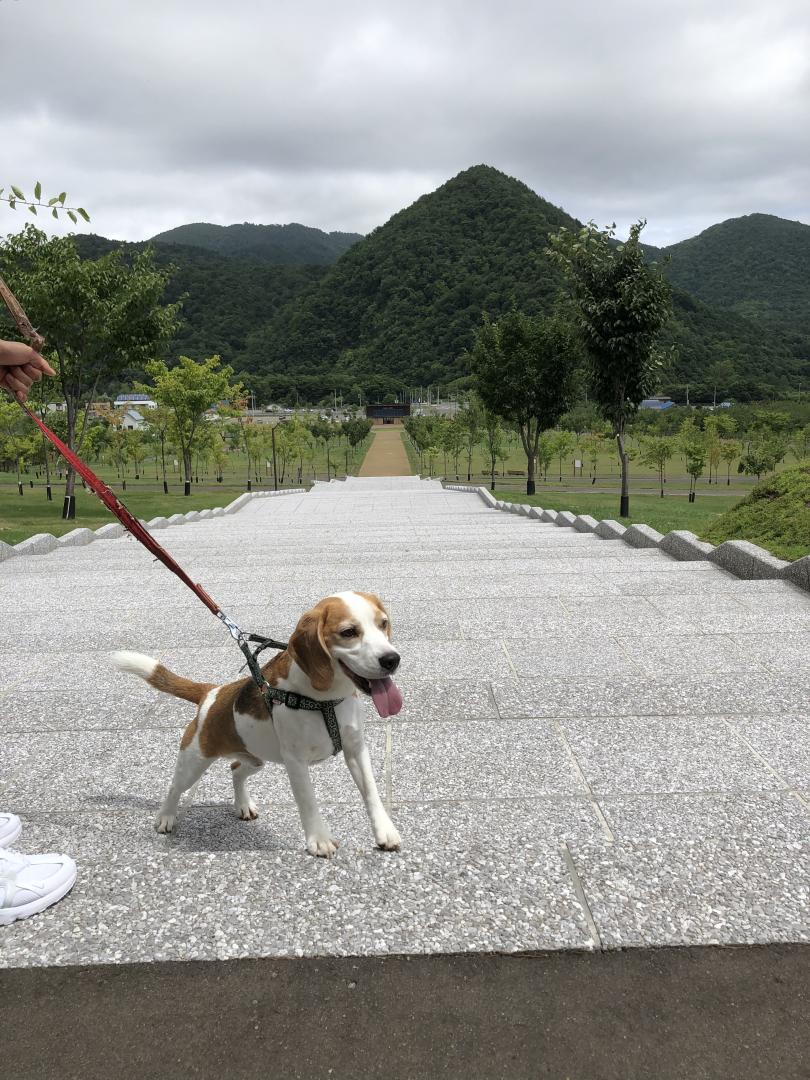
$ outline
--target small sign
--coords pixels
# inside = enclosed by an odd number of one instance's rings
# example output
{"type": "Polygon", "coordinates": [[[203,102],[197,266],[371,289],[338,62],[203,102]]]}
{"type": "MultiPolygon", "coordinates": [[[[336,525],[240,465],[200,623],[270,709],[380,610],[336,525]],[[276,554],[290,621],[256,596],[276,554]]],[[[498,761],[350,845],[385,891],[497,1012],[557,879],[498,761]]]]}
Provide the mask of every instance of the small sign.
{"type": "Polygon", "coordinates": [[[578,459],[576,459],[574,463],[574,467],[577,469],[581,469],[582,467],[582,461],[578,459]]]}

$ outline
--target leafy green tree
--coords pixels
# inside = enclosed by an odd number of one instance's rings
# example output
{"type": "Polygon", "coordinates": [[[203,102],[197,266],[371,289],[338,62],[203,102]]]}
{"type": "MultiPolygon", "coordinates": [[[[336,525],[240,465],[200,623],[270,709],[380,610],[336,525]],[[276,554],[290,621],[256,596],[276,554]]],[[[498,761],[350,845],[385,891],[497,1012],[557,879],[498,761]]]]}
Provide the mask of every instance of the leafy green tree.
{"type": "MultiPolygon", "coordinates": [[[[465,446],[465,433],[463,420],[458,416],[446,421],[443,426],[441,446],[445,453],[445,458],[448,453],[454,464],[455,480],[459,481],[459,458],[465,446]]],[[[445,474],[448,471],[445,466],[445,474]]]]}
{"type": "MultiPolygon", "coordinates": [[[[0,250],[0,269],[46,342],[46,356],[57,371],[66,405],[68,446],[79,452],[87,429],[89,403],[95,398],[97,387],[128,368],[141,367],[163,349],[175,329],[178,306],[160,304],[169,273],[156,268],[150,251],[138,253],[128,264],[115,252],[94,260],[80,260],[72,237],[49,239],[30,224],[22,233],[9,237],[0,250]]],[[[75,517],[75,472],[68,468],[63,517],[75,517]]]]}
{"type": "Polygon", "coordinates": [[[577,443],[577,439],[574,432],[564,430],[555,433],[553,436],[554,453],[559,462],[559,481],[562,482],[563,462],[566,457],[575,449],[577,443]]]}
{"type": "Polygon", "coordinates": [[[165,407],[170,416],[170,435],[182,458],[184,474],[184,495],[190,495],[192,479],[192,456],[204,436],[203,427],[207,411],[222,402],[229,404],[242,398],[243,390],[239,384],[231,385],[232,370],[229,366],[222,367],[219,356],[213,356],[201,362],[182,356],[177,366],[170,369],[161,361],[155,360],[146,364],[146,372],[153,381],[153,386],[144,388],[150,390],[159,406],[165,407]]]}
{"type": "Polygon", "coordinates": [[[323,444],[326,452],[327,460],[327,480],[331,480],[331,447],[334,441],[338,438],[340,431],[339,425],[327,420],[316,419],[309,422],[309,427],[312,434],[315,439],[323,444]]]}
{"type": "Polygon", "coordinates": [[[720,443],[720,450],[719,448],[720,457],[727,465],[727,486],[730,486],[730,475],[731,463],[739,457],[740,453],[740,444],[733,440],[723,439],[720,443]]]}
{"type": "Polygon", "coordinates": [[[505,434],[499,415],[483,407],[481,413],[482,417],[481,424],[483,436],[483,445],[490,462],[490,475],[491,479],[490,490],[495,491],[495,468],[497,460],[503,451],[506,444],[505,434]]]}
{"type": "Polygon", "coordinates": [[[168,484],[166,470],[166,452],[172,420],[172,413],[165,405],[158,405],[158,407],[148,410],[146,417],[149,433],[160,449],[160,454],[163,488],[164,494],[168,494],[168,484]]]}
{"type": "Polygon", "coordinates": [[[685,466],[687,473],[690,477],[689,502],[694,502],[696,497],[696,486],[697,480],[702,474],[705,468],[707,455],[707,442],[705,434],[698,427],[693,420],[687,419],[682,424],[678,439],[679,446],[684,456],[685,466]]]}
{"type": "Polygon", "coordinates": [[[596,474],[600,455],[604,447],[604,438],[601,434],[590,432],[582,441],[582,445],[583,451],[590,463],[590,471],[593,485],[596,481],[596,474]]]}
{"type": "Polygon", "coordinates": [[[555,456],[556,448],[555,433],[552,431],[546,431],[541,436],[538,442],[537,457],[537,463],[539,468],[543,475],[544,480],[548,480],[548,470],[555,456]]]}
{"type": "Polygon", "coordinates": [[[475,449],[481,441],[484,421],[483,408],[480,400],[477,395],[471,394],[466,397],[465,407],[459,418],[463,426],[464,439],[467,462],[467,482],[471,483],[472,473],[472,462],[475,449]]]}
{"type": "Polygon", "coordinates": [[[554,427],[572,401],[577,370],[581,357],[578,340],[571,326],[558,316],[547,318],[531,318],[515,309],[493,324],[486,315],[476,337],[472,354],[479,394],[487,407],[515,425],[519,433],[527,461],[527,494],[535,494],[535,470],[539,440],[544,429],[554,427]]]}
{"type": "Polygon", "coordinates": [[[549,255],[564,274],[576,319],[588,359],[592,397],[612,425],[618,444],[622,473],[620,517],[629,517],[629,459],[625,444],[626,426],[641,402],[655,390],[661,367],[661,355],[657,348],[658,336],[672,313],[671,288],[656,266],[647,262],[639,240],[645,221],[632,225],[627,243],[617,245],[614,241],[615,226],[599,231],[592,223],[575,233],[564,228],[550,238],[549,255]]]}
{"type": "Polygon", "coordinates": [[[650,436],[642,445],[641,463],[656,469],[659,477],[660,497],[664,498],[665,471],[668,461],[672,458],[675,449],[672,437],[660,436],[650,436]]]}

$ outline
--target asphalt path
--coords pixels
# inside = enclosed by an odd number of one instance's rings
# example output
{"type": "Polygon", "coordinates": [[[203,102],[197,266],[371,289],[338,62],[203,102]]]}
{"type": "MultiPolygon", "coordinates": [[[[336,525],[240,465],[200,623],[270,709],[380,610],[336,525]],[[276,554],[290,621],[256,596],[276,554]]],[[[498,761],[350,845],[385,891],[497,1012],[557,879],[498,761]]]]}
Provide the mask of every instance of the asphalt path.
{"type": "Polygon", "coordinates": [[[479,955],[165,963],[78,968],[13,969],[0,972],[1,1075],[16,1080],[174,1080],[178,1078],[410,1078],[567,1078],[571,1080],[744,1080],[810,1078],[810,946],[776,945],[744,948],[691,948],[511,956],[479,955]]]}

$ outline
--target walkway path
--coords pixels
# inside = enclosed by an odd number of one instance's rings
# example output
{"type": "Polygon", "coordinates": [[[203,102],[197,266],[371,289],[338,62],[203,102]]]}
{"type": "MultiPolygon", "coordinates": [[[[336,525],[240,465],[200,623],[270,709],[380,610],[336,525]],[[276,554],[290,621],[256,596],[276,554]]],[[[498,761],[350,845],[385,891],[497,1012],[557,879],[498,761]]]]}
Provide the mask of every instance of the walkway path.
{"type": "Polygon", "coordinates": [[[235,516],[188,524],[159,534],[181,563],[248,629],[283,635],[312,601],[343,587],[377,591],[389,602],[402,664],[403,713],[387,722],[369,716],[369,743],[378,781],[405,842],[399,855],[376,852],[359,798],[341,758],[314,769],[317,794],[342,848],[330,862],[308,856],[284,771],[270,766],[252,784],[260,821],[244,824],[231,815],[228,767],[212,767],[170,838],[154,833],[152,815],[166,790],[188,707],[106,667],[103,653],[121,647],[145,650],[186,676],[216,680],[235,676],[241,658],[215,619],[135,542],[123,539],[0,563],[0,603],[6,614],[0,644],[0,807],[23,815],[25,850],[62,849],[76,854],[82,870],[71,896],[44,914],[0,932],[0,965],[17,966],[238,957],[615,948],[627,946],[809,940],[810,750],[807,698],[810,650],[810,596],[781,581],[740,582],[707,562],[680,563],[663,554],[490,510],[475,495],[443,491],[437,482],[403,478],[321,483],[308,495],[253,501],[235,516]]]}
{"type": "Polygon", "coordinates": [[[374,429],[374,439],[361,466],[359,477],[379,477],[410,476],[412,471],[401,437],[401,428],[397,426],[381,426],[374,429]]]}

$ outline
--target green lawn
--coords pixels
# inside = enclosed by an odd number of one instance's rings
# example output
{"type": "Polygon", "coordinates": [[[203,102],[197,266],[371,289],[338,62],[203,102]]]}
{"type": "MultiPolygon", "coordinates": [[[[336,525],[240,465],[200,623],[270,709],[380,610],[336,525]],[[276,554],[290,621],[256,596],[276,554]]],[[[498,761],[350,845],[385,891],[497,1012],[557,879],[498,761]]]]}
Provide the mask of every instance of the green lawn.
{"type": "MultiPolygon", "coordinates": [[[[145,519],[226,505],[246,490],[247,462],[243,455],[231,453],[225,470],[223,483],[217,483],[211,467],[199,475],[199,482],[192,483],[192,494],[184,498],[182,479],[169,460],[169,495],[163,495],[161,480],[157,480],[154,461],[149,460],[144,464],[141,479],[135,480],[131,466],[126,480],[127,490],[123,491],[121,479],[110,465],[93,461],[87,463],[137,517],[145,519]]],[[[47,502],[44,478],[33,469],[23,475],[24,495],[17,494],[16,474],[0,470],[0,541],[15,544],[36,533],[44,532],[59,536],[77,527],[96,528],[115,520],[98,499],[83,490],[77,481],[75,520],[67,522],[61,519],[64,482],[52,474],[53,501],[47,502]]],[[[314,479],[325,480],[327,476],[326,455],[320,446],[314,463],[304,468],[302,483],[297,483],[297,464],[288,470],[280,487],[309,487],[314,479]]],[[[344,478],[347,459],[344,446],[331,449],[331,477],[344,478]]],[[[253,490],[273,489],[272,466],[262,459],[257,468],[259,480],[253,480],[253,490]]],[[[372,433],[348,460],[350,473],[356,474],[373,439],[372,433]]]]}
{"type": "Polygon", "coordinates": [[[662,533],[682,529],[688,530],[700,536],[722,514],[739,501],[739,496],[715,496],[702,498],[699,493],[696,501],[690,504],[685,496],[668,496],[663,499],[657,496],[630,494],[630,518],[619,518],[619,495],[559,493],[555,498],[548,491],[533,496],[495,491],[495,497],[515,503],[524,503],[558,511],[566,510],[578,514],[587,514],[597,519],[613,519],[625,524],[647,524],[662,533]]]}

